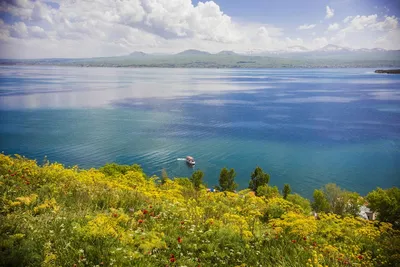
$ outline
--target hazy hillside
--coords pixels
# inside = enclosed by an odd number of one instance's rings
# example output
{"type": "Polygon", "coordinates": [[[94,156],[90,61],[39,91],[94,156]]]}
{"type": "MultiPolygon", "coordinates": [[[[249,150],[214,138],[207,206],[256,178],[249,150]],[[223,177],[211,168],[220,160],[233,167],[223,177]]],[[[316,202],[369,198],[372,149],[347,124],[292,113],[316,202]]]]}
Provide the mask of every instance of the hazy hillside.
{"type": "Polygon", "coordinates": [[[333,45],[329,45],[318,50],[310,51],[303,47],[299,46],[290,47],[286,50],[282,51],[272,51],[258,52],[250,51],[245,54],[240,54],[227,50],[214,54],[205,51],[193,50],[188,50],[175,54],[164,55],[148,54],[137,51],[125,56],[75,59],[49,59],[15,60],[10,59],[4,60],[0,60],[0,64],[23,64],[46,65],[59,65],[109,67],[158,67],[181,68],[298,68],[302,68],[331,67],[335,68],[348,67],[396,67],[400,66],[400,51],[396,50],[388,51],[380,49],[362,49],[354,50],[333,45]]]}

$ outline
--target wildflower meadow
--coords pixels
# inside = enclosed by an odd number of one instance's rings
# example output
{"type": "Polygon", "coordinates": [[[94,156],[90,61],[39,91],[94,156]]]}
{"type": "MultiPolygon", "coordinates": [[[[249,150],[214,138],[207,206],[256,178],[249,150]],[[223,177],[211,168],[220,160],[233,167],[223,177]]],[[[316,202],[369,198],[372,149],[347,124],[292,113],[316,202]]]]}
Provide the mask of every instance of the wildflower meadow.
{"type": "Polygon", "coordinates": [[[62,164],[45,162],[41,164],[23,157],[0,154],[0,266],[7,266],[224,266],[308,266],[312,267],[339,266],[400,266],[400,233],[390,223],[368,220],[355,216],[320,212],[317,219],[312,213],[310,201],[292,193],[284,197],[278,192],[269,196],[257,194],[249,189],[233,192],[210,192],[202,185],[195,187],[188,178],[170,178],[147,177],[139,166],[106,165],[102,168],[85,170],[77,167],[65,168],[62,164]]]}

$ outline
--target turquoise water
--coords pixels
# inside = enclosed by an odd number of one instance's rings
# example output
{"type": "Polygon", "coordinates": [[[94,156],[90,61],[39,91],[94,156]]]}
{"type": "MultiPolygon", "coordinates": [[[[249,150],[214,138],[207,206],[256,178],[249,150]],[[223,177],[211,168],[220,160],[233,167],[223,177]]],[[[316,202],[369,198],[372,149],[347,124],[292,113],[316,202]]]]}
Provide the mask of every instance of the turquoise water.
{"type": "Polygon", "coordinates": [[[354,190],[364,194],[378,186],[385,187],[400,186],[400,75],[374,74],[372,69],[290,69],[268,70],[192,69],[147,69],[2,66],[0,70],[0,150],[8,154],[18,153],[41,161],[45,156],[68,166],[77,165],[83,168],[97,167],[109,162],[125,164],[139,163],[149,175],[159,175],[164,167],[170,176],[190,176],[194,169],[203,169],[208,186],[217,185],[219,171],[223,166],[236,168],[238,182],[242,188],[247,187],[251,171],[258,165],[271,174],[271,183],[282,188],[284,183],[290,183],[294,191],[309,197],[314,189],[332,181],[349,190],[354,190]],[[181,159],[188,155],[194,156],[197,163],[195,168],[190,168],[181,159]]]}

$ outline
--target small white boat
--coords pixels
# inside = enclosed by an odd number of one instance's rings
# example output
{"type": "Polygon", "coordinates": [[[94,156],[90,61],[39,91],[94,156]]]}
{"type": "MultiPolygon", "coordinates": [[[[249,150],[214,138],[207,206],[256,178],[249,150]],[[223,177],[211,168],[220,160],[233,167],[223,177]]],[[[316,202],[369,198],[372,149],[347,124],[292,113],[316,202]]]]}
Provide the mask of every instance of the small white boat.
{"type": "Polygon", "coordinates": [[[186,163],[190,165],[195,165],[195,161],[193,157],[189,156],[187,156],[186,159],[186,163]]]}

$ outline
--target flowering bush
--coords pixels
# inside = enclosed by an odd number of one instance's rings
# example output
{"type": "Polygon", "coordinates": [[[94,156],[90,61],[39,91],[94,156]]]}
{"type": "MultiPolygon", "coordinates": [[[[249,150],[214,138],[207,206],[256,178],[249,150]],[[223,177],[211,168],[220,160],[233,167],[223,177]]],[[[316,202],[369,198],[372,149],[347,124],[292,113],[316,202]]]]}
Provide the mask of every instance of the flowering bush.
{"type": "Polygon", "coordinates": [[[310,203],[297,195],[289,195],[285,201],[279,194],[256,194],[248,189],[236,193],[230,192],[212,193],[201,187],[196,190],[187,178],[171,179],[166,178],[162,184],[158,183],[156,177],[147,177],[138,165],[122,166],[111,164],[99,169],[82,170],[77,167],[65,168],[60,164],[47,162],[40,167],[35,161],[18,156],[11,157],[0,153],[0,266],[325,266],[395,266],[400,260],[400,235],[389,223],[373,222],[350,216],[345,217],[321,213],[318,220],[310,215],[310,203]]]}

